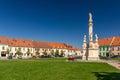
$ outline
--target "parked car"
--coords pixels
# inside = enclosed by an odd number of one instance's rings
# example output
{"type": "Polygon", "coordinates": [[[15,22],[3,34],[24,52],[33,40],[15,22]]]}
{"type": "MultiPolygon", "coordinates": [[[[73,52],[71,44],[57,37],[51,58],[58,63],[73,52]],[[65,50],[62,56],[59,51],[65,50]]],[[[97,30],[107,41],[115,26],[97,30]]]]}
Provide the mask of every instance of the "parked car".
{"type": "Polygon", "coordinates": [[[18,59],[22,59],[22,55],[18,55],[17,59],[18,57],[18,59]]]}
{"type": "Polygon", "coordinates": [[[69,55],[68,57],[68,61],[74,61],[74,56],[73,55],[69,55]]]}
{"type": "Polygon", "coordinates": [[[8,57],[8,59],[12,59],[12,55],[8,55],[7,59],[8,57]]]}
{"type": "Polygon", "coordinates": [[[42,55],[38,58],[52,58],[51,55],[42,55]]]}
{"type": "Polygon", "coordinates": [[[10,53],[7,58],[10,59],[12,59],[13,55],[13,53],[10,53]]]}

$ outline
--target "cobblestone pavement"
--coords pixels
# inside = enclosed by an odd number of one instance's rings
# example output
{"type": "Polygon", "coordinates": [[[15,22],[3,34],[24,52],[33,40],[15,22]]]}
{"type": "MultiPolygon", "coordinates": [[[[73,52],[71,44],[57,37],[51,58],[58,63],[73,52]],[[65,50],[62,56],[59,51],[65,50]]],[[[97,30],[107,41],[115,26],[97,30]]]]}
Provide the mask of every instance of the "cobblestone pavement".
{"type": "Polygon", "coordinates": [[[105,62],[109,63],[108,64],[118,69],[120,69],[120,61],[114,60],[109,60],[105,62]]]}
{"type": "Polygon", "coordinates": [[[77,61],[84,62],[104,62],[120,70],[120,61],[114,60],[94,60],[96,61],[88,60],[79,60],[77,61]]]}

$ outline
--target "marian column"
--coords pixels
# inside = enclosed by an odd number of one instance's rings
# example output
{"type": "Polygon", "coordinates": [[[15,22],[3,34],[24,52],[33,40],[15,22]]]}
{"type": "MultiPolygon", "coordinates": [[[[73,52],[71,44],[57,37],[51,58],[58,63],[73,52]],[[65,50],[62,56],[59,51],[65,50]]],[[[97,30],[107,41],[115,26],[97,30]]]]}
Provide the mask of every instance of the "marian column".
{"type": "Polygon", "coordinates": [[[92,19],[92,15],[93,14],[89,13],[89,42],[92,42],[93,40],[93,26],[92,19]]]}
{"type": "Polygon", "coordinates": [[[94,42],[93,37],[93,24],[92,15],[93,14],[89,13],[89,23],[88,24],[89,28],[88,26],[89,31],[88,34],[89,32],[88,37],[89,41],[90,42],[86,43],[86,36],[84,36],[83,45],[83,55],[82,60],[99,60],[99,57],[98,54],[99,56],[98,52],[99,46],[98,42],[98,38],[97,33],[95,36],[96,38],[94,42]]]}
{"type": "Polygon", "coordinates": [[[93,48],[94,47],[93,44],[93,23],[91,22],[93,22],[92,18],[92,14],[90,12],[89,15],[89,25],[88,23],[89,27],[88,30],[89,28],[89,48],[93,48]]]}
{"type": "Polygon", "coordinates": [[[93,14],[89,13],[89,36],[88,49],[86,50],[88,50],[87,54],[86,58],[87,56],[87,60],[99,60],[98,51],[98,36],[96,34],[96,39],[97,40],[93,41],[93,24],[92,15],[93,14]]]}

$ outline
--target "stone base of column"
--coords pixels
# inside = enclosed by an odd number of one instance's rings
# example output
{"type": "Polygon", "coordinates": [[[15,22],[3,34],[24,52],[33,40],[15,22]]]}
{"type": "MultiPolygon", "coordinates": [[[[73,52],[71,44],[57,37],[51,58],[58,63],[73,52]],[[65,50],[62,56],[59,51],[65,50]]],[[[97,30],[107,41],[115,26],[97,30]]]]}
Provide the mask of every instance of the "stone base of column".
{"type": "Polygon", "coordinates": [[[88,57],[88,60],[99,60],[99,57],[88,57]]]}

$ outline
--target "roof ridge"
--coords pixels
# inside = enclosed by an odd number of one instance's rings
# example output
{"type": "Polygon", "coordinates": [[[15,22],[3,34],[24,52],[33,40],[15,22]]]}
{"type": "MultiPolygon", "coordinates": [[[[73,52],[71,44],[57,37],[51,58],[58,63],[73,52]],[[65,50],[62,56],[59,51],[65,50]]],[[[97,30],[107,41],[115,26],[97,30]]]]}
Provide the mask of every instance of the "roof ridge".
{"type": "Polygon", "coordinates": [[[115,37],[113,37],[111,42],[110,45],[111,46],[115,39],[115,37]]]}

